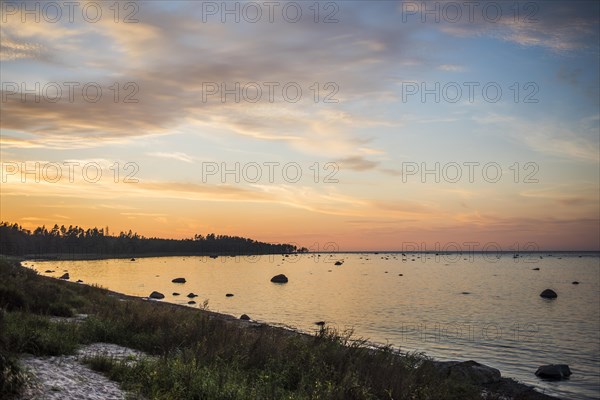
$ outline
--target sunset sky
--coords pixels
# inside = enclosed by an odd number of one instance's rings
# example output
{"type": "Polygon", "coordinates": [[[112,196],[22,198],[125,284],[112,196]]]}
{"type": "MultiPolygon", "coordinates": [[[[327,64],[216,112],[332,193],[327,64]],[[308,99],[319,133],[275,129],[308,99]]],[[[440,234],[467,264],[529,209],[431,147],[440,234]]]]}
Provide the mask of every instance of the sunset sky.
{"type": "Polygon", "coordinates": [[[168,1],[76,2],[72,9],[61,2],[2,1],[1,40],[1,219],[31,228],[40,225],[109,226],[111,233],[131,229],[145,236],[183,238],[211,232],[244,236],[268,242],[291,242],[317,250],[403,250],[417,245],[429,251],[452,243],[479,248],[494,242],[504,250],[519,248],[594,250],[600,249],[599,5],[597,1],[478,2],[322,1],[234,2],[168,1]]]}

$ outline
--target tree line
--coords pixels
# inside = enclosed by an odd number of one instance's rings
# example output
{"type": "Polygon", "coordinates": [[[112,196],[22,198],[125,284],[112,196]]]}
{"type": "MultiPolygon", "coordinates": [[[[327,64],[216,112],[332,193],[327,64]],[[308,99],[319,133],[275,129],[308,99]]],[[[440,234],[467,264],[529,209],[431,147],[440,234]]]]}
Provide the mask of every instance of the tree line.
{"type": "Polygon", "coordinates": [[[80,256],[111,256],[158,255],[166,254],[171,255],[232,255],[292,253],[297,251],[296,246],[289,244],[274,244],[256,241],[252,239],[235,236],[209,234],[205,236],[196,233],[192,238],[184,239],[148,238],[131,231],[121,232],[117,235],[109,235],[108,228],[95,228],[84,229],[78,226],[59,226],[55,224],[50,230],[44,226],[38,227],[32,231],[24,228],[15,223],[0,222],[0,254],[21,256],[26,255],[50,255],[55,254],[80,256]]]}

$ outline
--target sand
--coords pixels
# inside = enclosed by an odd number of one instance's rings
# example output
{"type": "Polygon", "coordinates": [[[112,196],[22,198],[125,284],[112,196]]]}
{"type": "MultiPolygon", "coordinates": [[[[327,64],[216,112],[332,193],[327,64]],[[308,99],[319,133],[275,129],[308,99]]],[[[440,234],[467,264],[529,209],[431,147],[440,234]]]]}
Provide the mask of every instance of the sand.
{"type": "Polygon", "coordinates": [[[127,393],[120,389],[117,383],[110,380],[101,374],[92,370],[81,362],[86,357],[97,355],[105,355],[119,359],[125,359],[134,361],[146,356],[141,352],[112,344],[96,343],[81,348],[75,356],[41,357],[26,356],[21,359],[22,366],[29,372],[30,381],[21,398],[23,400],[119,400],[132,399],[131,394],[127,398],[127,393]]]}

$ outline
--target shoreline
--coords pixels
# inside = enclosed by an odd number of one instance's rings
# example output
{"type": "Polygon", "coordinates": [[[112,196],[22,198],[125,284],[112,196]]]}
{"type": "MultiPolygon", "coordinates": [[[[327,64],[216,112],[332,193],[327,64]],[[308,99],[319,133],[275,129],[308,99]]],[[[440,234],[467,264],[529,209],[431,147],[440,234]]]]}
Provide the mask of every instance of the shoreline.
{"type": "MultiPolygon", "coordinates": [[[[211,320],[215,320],[242,330],[249,329],[254,332],[266,332],[279,337],[298,338],[303,342],[309,343],[315,338],[315,334],[311,334],[291,327],[285,327],[257,321],[248,321],[239,319],[232,315],[187,306],[187,305],[151,300],[146,297],[129,295],[111,290],[53,278],[41,275],[36,275],[41,279],[48,279],[59,285],[64,285],[68,287],[79,287],[84,286],[88,292],[104,293],[106,296],[114,298],[121,302],[129,302],[133,304],[148,304],[157,310],[178,310],[177,312],[191,315],[195,314],[204,316],[211,320]]],[[[491,396],[482,397],[486,399],[523,400],[555,400],[560,398],[537,392],[534,387],[518,382],[511,378],[501,377],[499,370],[498,376],[488,382],[482,383],[475,383],[482,393],[487,393],[491,396]]],[[[472,361],[443,362],[426,356],[426,363],[432,364],[434,369],[448,376],[463,378],[469,381],[475,376],[479,379],[477,373],[482,370],[488,373],[494,369],[472,361]]],[[[28,260],[21,258],[14,258],[8,262],[17,266],[22,269],[32,271],[20,263],[28,260]]],[[[369,348],[368,352],[376,354],[380,351],[376,343],[366,343],[365,347],[369,348]]],[[[401,359],[407,355],[399,351],[393,351],[393,358],[401,359]]]]}
{"type": "MultiPolygon", "coordinates": [[[[252,320],[242,320],[232,315],[209,310],[191,307],[186,305],[167,302],[160,300],[154,300],[147,297],[129,295],[104,288],[101,289],[109,293],[109,295],[124,301],[150,302],[160,307],[171,308],[191,313],[195,312],[244,328],[253,328],[257,329],[266,328],[280,333],[284,335],[301,337],[308,340],[314,337],[314,334],[300,330],[296,328],[283,326],[252,320]]],[[[491,391],[494,395],[508,396],[507,399],[524,400],[560,400],[561,398],[545,394],[537,391],[535,387],[519,382],[512,378],[501,376],[499,381],[489,384],[482,385],[482,389],[491,391]]],[[[473,360],[465,361],[440,361],[431,356],[425,355],[437,368],[441,368],[448,364],[473,362],[473,360]]],[[[380,344],[367,342],[375,352],[380,344]]],[[[395,350],[395,354],[400,357],[407,354],[395,350]]],[[[485,364],[475,361],[477,364],[486,368],[491,368],[485,364]]],[[[77,285],[77,283],[66,281],[68,283],[77,285]]],[[[58,278],[49,278],[58,280],[58,278]]]]}

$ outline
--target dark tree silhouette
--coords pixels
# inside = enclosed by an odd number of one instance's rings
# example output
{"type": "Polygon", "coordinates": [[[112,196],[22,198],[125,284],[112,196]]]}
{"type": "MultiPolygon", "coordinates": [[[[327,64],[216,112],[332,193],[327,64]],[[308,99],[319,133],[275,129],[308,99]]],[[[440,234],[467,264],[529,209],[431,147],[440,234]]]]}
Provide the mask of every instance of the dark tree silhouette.
{"type": "Polygon", "coordinates": [[[261,242],[246,238],[233,236],[209,234],[205,236],[198,234],[188,239],[180,239],[146,238],[131,231],[121,232],[116,236],[108,236],[108,228],[97,228],[85,229],[70,225],[69,227],[54,225],[50,231],[44,226],[38,227],[32,231],[23,228],[19,225],[0,221],[0,254],[7,255],[49,255],[54,254],[92,256],[102,256],[161,255],[235,255],[258,254],[292,253],[297,251],[297,247],[289,244],[273,244],[261,242]]]}

